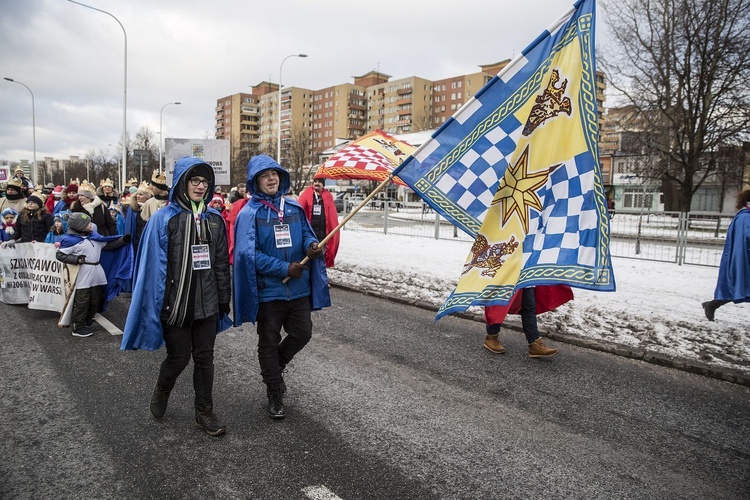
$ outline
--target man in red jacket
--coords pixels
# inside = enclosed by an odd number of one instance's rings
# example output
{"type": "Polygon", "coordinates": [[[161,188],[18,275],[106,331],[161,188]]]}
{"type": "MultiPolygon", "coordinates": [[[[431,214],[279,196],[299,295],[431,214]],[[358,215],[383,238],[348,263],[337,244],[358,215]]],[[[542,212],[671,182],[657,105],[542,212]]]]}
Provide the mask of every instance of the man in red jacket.
{"type": "MultiPolygon", "coordinates": [[[[339,222],[334,200],[330,192],[324,188],[324,178],[319,176],[314,177],[312,185],[303,191],[299,197],[299,203],[303,208],[308,218],[319,241],[320,241],[330,233],[337,227],[339,222]]],[[[334,261],[338,250],[340,239],[340,235],[337,231],[325,244],[325,259],[326,267],[330,268],[334,266],[334,261]]]]}

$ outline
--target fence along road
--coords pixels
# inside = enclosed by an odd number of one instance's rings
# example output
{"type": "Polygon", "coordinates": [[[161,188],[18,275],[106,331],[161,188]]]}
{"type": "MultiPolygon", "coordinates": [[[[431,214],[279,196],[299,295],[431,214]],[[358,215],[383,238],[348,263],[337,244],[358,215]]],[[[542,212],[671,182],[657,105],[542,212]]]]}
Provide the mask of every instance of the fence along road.
{"type": "MultiPolygon", "coordinates": [[[[685,214],[678,212],[655,212],[618,210],[610,220],[611,243],[610,250],[612,256],[619,257],[715,267],[719,266],[728,227],[734,215],[714,212],[693,212],[685,214]]],[[[363,208],[352,220],[355,224],[348,224],[343,230],[367,231],[439,239],[474,240],[420,202],[398,202],[389,202],[386,210],[373,205],[363,208]]],[[[346,209],[352,209],[351,204],[346,209]]]]}

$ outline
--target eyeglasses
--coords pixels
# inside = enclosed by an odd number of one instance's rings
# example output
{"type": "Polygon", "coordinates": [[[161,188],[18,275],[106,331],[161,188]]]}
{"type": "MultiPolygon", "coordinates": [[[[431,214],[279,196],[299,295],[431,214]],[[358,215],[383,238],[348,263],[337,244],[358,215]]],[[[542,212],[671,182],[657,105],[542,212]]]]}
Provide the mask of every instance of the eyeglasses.
{"type": "Polygon", "coordinates": [[[202,179],[197,177],[192,177],[194,178],[189,179],[191,185],[196,187],[200,185],[202,183],[204,187],[208,188],[210,184],[210,181],[206,179],[202,179]]]}

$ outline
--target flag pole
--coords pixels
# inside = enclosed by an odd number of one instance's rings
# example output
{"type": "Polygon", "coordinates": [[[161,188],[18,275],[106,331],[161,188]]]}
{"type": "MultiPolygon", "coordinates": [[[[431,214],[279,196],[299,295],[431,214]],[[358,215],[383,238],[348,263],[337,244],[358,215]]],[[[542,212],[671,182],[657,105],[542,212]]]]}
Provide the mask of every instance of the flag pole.
{"type": "MultiPolygon", "coordinates": [[[[393,179],[393,174],[388,174],[390,175],[370,193],[359,205],[352,209],[350,213],[325,237],[319,242],[319,246],[322,246],[334,235],[362,208],[379,192],[383,190],[393,179]]],[[[305,265],[310,259],[306,255],[300,263],[301,265],[305,265]]],[[[286,283],[291,277],[287,277],[282,280],[282,283],[286,283]]]]}

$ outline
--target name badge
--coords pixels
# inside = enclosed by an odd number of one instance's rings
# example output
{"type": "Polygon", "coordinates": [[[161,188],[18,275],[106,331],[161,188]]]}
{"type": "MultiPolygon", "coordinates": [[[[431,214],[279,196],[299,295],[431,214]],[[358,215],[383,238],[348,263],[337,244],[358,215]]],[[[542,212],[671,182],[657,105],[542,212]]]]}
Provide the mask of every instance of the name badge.
{"type": "Polygon", "coordinates": [[[321,215],[322,211],[322,205],[314,205],[313,208],[312,214],[317,216],[321,215]]]}
{"type": "Polygon", "coordinates": [[[192,270],[201,270],[210,269],[211,267],[209,248],[210,247],[206,244],[202,245],[191,245],[192,255],[192,270]]]}
{"type": "Polygon", "coordinates": [[[279,224],[274,226],[275,240],[276,244],[276,248],[286,248],[292,246],[292,242],[290,228],[288,224],[279,224]]]}

